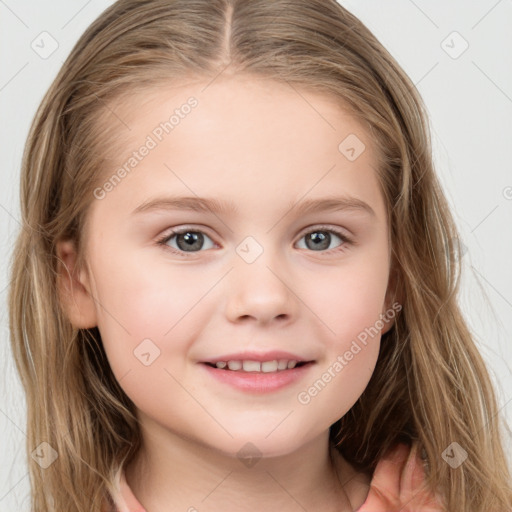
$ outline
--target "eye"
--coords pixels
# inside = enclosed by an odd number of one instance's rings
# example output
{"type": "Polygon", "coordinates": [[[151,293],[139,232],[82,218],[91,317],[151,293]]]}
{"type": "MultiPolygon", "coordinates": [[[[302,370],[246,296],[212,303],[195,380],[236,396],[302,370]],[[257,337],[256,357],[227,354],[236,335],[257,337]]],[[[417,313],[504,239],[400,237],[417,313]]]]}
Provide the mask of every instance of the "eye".
{"type": "Polygon", "coordinates": [[[332,234],[335,238],[339,238],[342,242],[335,250],[340,251],[344,250],[346,246],[352,244],[352,240],[340,231],[322,226],[308,232],[304,234],[300,240],[305,239],[305,247],[298,247],[303,248],[310,249],[316,252],[330,252],[330,247],[333,240],[332,234]]]}
{"type": "MultiPolygon", "coordinates": [[[[157,244],[180,256],[187,257],[194,253],[201,252],[201,249],[210,249],[216,246],[209,236],[202,231],[188,228],[174,230],[158,240],[157,244]],[[205,240],[209,240],[210,244],[205,247],[205,240]]],[[[348,246],[353,245],[353,241],[343,233],[335,229],[322,226],[305,233],[300,240],[305,239],[305,247],[298,247],[309,249],[315,252],[336,252],[345,250],[348,246]],[[335,238],[340,239],[342,243],[337,246],[334,250],[330,247],[333,240],[333,234],[335,238]]]]}
{"type": "MultiPolygon", "coordinates": [[[[176,253],[185,253],[184,256],[189,253],[199,252],[203,247],[205,239],[212,241],[211,240],[206,234],[201,231],[186,228],[178,230],[175,230],[157,241],[158,245],[166,246],[176,253]]],[[[215,245],[212,242],[211,246],[206,248],[211,248],[215,245]]]]}

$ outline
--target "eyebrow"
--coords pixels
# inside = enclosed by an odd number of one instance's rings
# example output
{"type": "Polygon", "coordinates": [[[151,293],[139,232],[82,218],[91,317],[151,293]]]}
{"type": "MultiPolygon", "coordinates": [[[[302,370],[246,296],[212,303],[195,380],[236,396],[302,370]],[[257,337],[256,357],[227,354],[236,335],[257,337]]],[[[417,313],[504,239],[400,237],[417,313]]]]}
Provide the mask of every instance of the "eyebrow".
{"type": "MultiPolygon", "coordinates": [[[[132,211],[132,215],[145,212],[173,210],[184,210],[195,211],[203,213],[210,213],[232,215],[238,213],[238,208],[231,202],[219,200],[214,198],[186,197],[168,196],[170,197],[159,197],[146,201],[137,207],[132,211]]],[[[375,211],[365,202],[357,198],[348,196],[342,197],[327,197],[319,199],[309,199],[297,202],[291,202],[285,210],[287,212],[292,209],[303,214],[332,211],[351,210],[365,212],[376,218],[375,211]]]]}

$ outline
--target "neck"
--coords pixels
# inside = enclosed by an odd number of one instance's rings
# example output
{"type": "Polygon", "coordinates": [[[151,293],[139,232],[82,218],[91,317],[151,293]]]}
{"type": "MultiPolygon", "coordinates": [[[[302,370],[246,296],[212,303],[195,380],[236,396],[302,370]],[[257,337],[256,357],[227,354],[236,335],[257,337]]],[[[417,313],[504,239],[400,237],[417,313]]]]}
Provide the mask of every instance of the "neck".
{"type": "Polygon", "coordinates": [[[341,512],[357,510],[365,500],[368,490],[368,480],[366,476],[357,474],[335,449],[330,450],[328,433],[303,445],[295,452],[280,456],[242,459],[232,457],[191,440],[178,437],[161,427],[143,429],[143,446],[135,458],[126,468],[125,474],[128,484],[137,498],[148,512],[165,512],[172,510],[218,512],[228,510],[247,512],[278,509],[283,512],[290,512],[300,510],[331,512],[341,512]]]}

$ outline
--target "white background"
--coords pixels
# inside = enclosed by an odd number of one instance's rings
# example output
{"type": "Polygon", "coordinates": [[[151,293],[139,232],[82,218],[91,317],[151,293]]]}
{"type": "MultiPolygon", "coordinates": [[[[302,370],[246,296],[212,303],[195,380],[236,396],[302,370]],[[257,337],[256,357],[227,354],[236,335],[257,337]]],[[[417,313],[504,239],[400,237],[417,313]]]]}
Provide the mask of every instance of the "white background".
{"type": "MultiPolygon", "coordinates": [[[[453,209],[465,248],[460,303],[492,373],[497,388],[502,414],[512,426],[512,129],[512,0],[451,1],[397,0],[383,2],[378,0],[342,0],[342,4],[363,21],[398,61],[416,85],[426,104],[430,115],[437,169],[453,209]],[[463,48],[464,39],[469,46],[459,57],[453,58],[445,50],[455,55],[463,48]]],[[[0,138],[1,144],[0,233],[0,511],[29,511],[29,484],[25,454],[25,400],[9,349],[8,334],[7,294],[11,250],[19,228],[18,190],[21,155],[31,120],[45,92],[81,33],[112,2],[105,0],[61,0],[49,2],[0,0],[0,138]],[[48,31],[58,43],[57,51],[44,60],[31,47],[43,31],[48,31]]],[[[512,441],[507,437],[507,451],[512,452],[512,441]]]]}

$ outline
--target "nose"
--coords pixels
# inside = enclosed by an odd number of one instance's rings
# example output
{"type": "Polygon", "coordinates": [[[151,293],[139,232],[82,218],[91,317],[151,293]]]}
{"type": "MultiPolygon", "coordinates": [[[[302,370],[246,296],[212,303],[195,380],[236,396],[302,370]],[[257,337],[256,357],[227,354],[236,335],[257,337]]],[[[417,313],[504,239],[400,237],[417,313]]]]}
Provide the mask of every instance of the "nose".
{"type": "Polygon", "coordinates": [[[276,258],[272,258],[264,253],[255,261],[250,264],[242,260],[237,261],[225,284],[227,290],[226,316],[232,323],[251,322],[265,325],[275,323],[282,325],[290,323],[296,317],[298,306],[297,297],[293,291],[293,287],[288,274],[283,268],[276,263],[276,258]]]}

